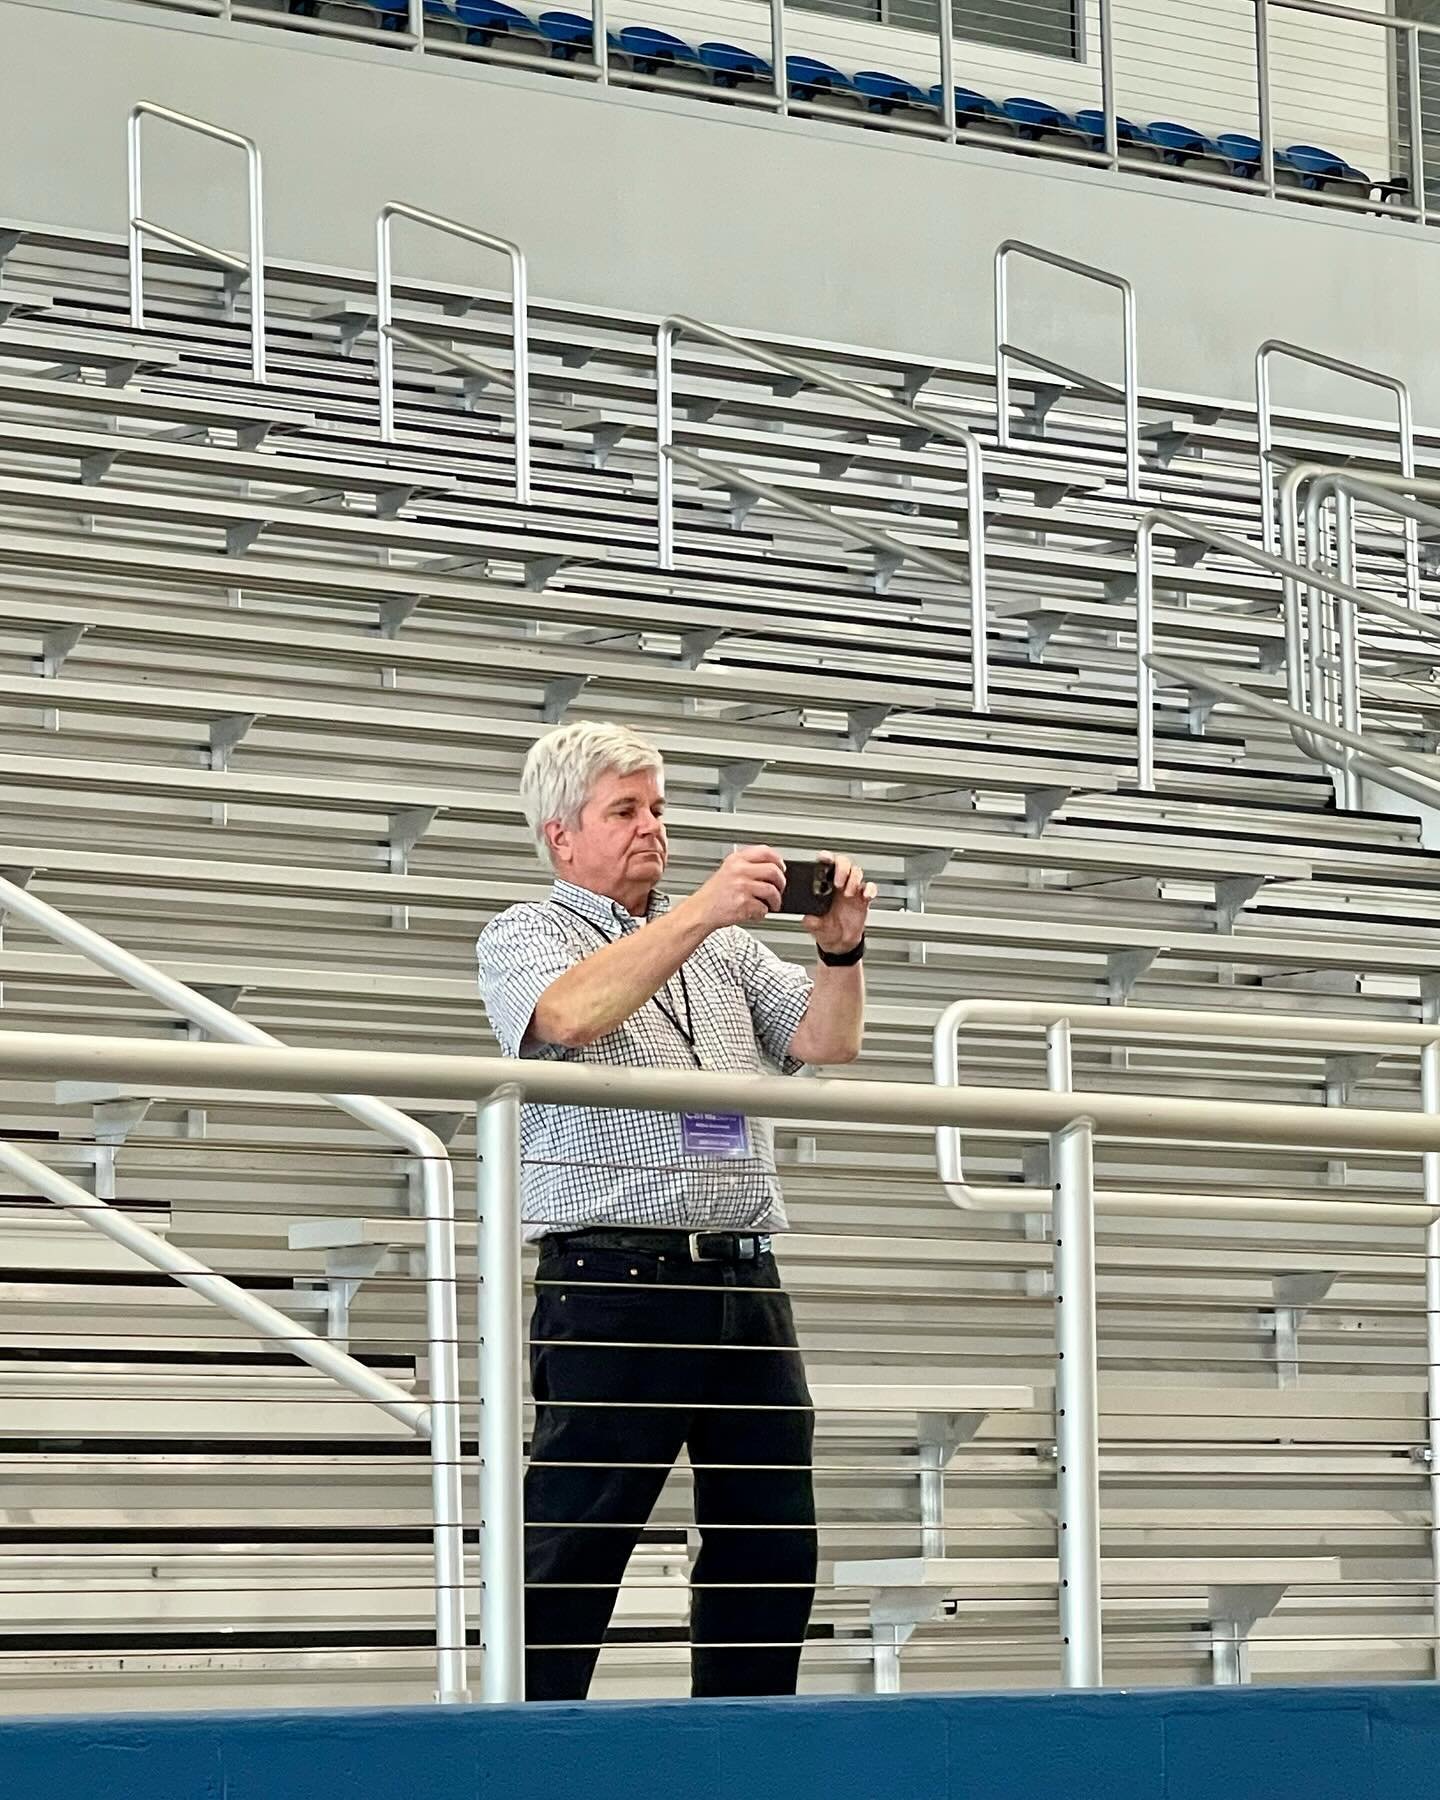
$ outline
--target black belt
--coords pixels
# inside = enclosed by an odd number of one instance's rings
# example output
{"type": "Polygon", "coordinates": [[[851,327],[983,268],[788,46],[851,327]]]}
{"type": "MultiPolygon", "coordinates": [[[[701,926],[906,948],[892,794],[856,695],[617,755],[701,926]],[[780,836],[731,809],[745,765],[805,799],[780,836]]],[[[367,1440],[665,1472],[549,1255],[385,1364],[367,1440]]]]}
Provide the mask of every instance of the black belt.
{"type": "Polygon", "coordinates": [[[771,1251],[772,1240],[769,1234],[721,1232],[680,1232],[594,1228],[571,1232],[547,1234],[542,1241],[542,1251],[554,1249],[562,1252],[574,1249],[614,1250],[683,1258],[695,1263],[724,1262],[755,1262],[771,1251]]]}

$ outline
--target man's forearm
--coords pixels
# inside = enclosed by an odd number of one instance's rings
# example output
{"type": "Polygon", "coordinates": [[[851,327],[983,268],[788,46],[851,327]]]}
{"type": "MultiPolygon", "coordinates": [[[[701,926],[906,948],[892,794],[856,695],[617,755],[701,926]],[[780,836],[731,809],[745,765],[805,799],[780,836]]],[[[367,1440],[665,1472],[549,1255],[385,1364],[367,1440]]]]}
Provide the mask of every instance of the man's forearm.
{"type": "Polygon", "coordinates": [[[692,897],[634,933],[619,938],[575,964],[547,988],[536,1005],[528,1035],[537,1040],[570,1048],[585,1047],[615,1030],[652,998],[710,933],[692,897]]]}
{"type": "Polygon", "coordinates": [[[852,1063],[859,1055],[863,1042],[865,1001],[865,983],[863,962],[843,968],[818,963],[815,970],[814,987],[804,1016],[791,1044],[791,1055],[811,1064],[852,1063]]]}

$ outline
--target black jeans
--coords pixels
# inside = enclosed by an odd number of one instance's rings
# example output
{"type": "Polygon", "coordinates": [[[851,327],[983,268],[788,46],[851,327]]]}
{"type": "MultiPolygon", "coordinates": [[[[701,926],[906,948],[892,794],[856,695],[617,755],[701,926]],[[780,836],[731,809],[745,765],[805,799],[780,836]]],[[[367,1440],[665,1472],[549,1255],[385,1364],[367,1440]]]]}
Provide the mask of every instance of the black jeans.
{"type": "Polygon", "coordinates": [[[648,1251],[542,1248],[530,1341],[536,1424],[525,1487],[527,1694],[532,1699],[574,1699],[586,1694],[627,1562],[682,1446],[690,1457],[701,1549],[693,1571],[691,1604],[692,1692],[704,1696],[793,1693],[814,1591],[816,1542],[812,1471],[813,1415],[791,1311],[771,1255],[746,1263],[699,1263],[648,1251]]]}

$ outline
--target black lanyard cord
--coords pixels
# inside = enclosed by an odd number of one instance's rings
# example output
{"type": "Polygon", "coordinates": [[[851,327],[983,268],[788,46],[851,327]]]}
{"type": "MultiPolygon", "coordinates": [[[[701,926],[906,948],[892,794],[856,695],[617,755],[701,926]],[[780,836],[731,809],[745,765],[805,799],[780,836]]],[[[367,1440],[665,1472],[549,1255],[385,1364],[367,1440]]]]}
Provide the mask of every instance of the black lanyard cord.
{"type": "MultiPolygon", "coordinates": [[[[678,971],[685,1016],[684,1024],[668,1002],[669,980],[651,997],[651,1002],[686,1044],[698,1067],[702,1066],[694,1032],[694,1018],[683,963],[678,971]]],[[[597,923],[563,901],[554,900],[550,903],[568,913],[590,929],[607,945],[617,941],[597,923]]]]}

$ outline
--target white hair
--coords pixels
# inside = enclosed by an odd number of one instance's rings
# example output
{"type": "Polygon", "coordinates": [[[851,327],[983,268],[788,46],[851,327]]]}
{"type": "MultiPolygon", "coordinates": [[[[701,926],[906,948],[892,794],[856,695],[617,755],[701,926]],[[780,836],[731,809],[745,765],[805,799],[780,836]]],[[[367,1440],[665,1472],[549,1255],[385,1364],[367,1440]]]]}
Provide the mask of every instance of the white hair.
{"type": "Polygon", "coordinates": [[[553,860],[544,828],[552,820],[573,828],[600,778],[609,772],[624,776],[647,770],[662,772],[663,763],[659,750],[627,726],[598,722],[578,722],[552,730],[536,740],[525,759],[520,782],[520,797],[525,815],[543,860],[553,860]]]}

